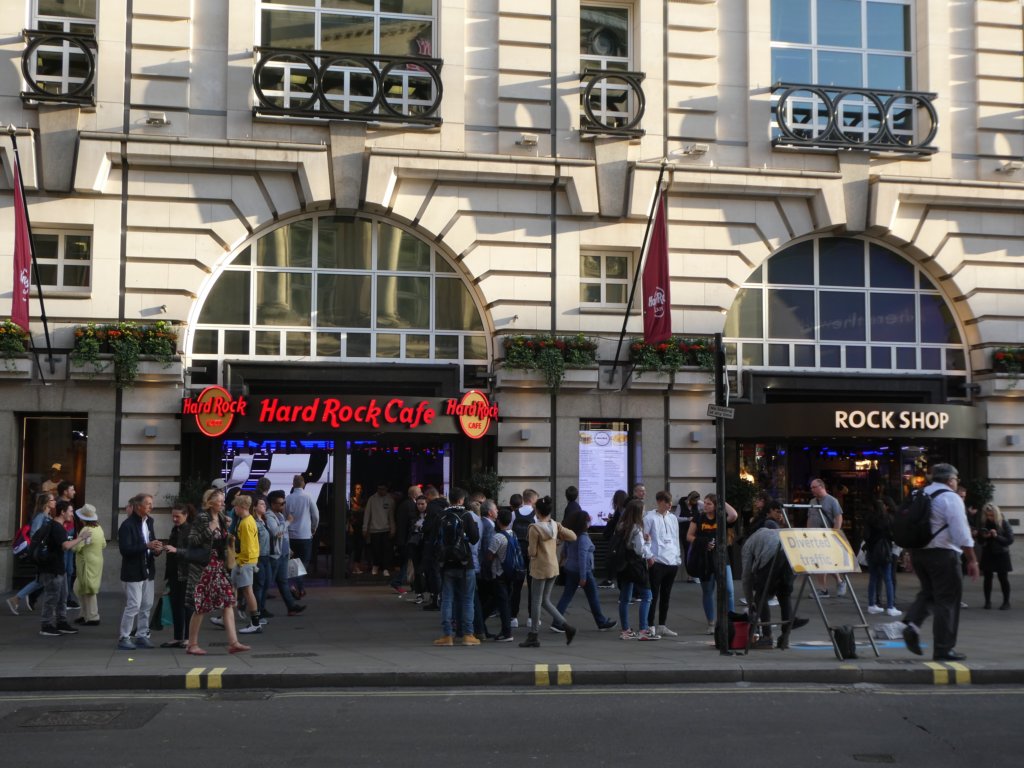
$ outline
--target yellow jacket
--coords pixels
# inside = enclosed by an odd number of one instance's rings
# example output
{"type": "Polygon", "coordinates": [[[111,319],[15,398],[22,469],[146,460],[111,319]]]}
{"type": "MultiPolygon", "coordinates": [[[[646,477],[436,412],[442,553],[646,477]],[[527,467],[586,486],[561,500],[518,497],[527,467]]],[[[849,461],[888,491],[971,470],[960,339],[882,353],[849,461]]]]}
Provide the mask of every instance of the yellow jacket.
{"type": "Polygon", "coordinates": [[[236,560],[237,565],[255,564],[258,560],[260,553],[257,527],[254,518],[250,515],[241,519],[237,528],[237,534],[239,541],[239,548],[236,560]]]}

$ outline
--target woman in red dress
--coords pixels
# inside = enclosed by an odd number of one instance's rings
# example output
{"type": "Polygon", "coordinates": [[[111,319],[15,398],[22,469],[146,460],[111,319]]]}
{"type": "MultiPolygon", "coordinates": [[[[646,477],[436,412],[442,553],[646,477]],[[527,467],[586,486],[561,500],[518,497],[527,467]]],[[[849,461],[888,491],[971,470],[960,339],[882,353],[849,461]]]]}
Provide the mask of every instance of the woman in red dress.
{"type": "Polygon", "coordinates": [[[228,652],[233,654],[248,651],[250,647],[239,642],[237,637],[234,618],[235,592],[225,567],[225,552],[229,544],[228,519],[224,514],[225,502],[224,494],[219,489],[210,489],[204,494],[201,512],[196,517],[188,536],[188,552],[190,558],[188,588],[185,601],[190,601],[194,612],[190,620],[187,653],[193,655],[206,655],[206,651],[198,645],[198,635],[204,616],[216,609],[223,609],[224,628],[228,638],[228,652]]]}

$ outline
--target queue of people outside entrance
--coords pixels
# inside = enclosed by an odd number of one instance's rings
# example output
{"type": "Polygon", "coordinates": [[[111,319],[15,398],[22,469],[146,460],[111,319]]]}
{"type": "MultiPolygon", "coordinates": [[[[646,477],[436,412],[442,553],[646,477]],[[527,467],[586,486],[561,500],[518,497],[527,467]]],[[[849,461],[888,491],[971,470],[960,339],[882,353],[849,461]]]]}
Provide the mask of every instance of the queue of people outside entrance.
{"type": "MultiPolygon", "coordinates": [[[[678,502],[665,490],[649,498],[643,484],[615,492],[603,536],[608,554],[598,569],[588,513],[579,506],[577,489],[569,486],[562,506],[530,489],[512,495],[504,507],[480,493],[451,488],[446,499],[434,486],[411,486],[399,500],[382,484],[368,499],[352,498],[347,521],[352,573],[383,577],[393,589],[441,616],[436,646],[475,646],[484,641],[515,642],[525,648],[541,646],[545,628],[571,644],[582,627],[573,621],[572,603],[582,589],[595,631],[617,630],[620,639],[647,642],[678,636],[668,625],[673,585],[683,580],[700,585],[707,634],[715,633],[716,547],[720,500],[694,490],[678,502]],[[600,588],[618,588],[617,615],[605,616],[599,597],[600,588]]],[[[160,646],[206,656],[199,637],[205,617],[226,631],[228,654],[250,651],[251,636],[263,633],[274,616],[265,608],[269,590],[276,586],[289,617],[304,612],[305,572],[310,568],[320,512],[297,474],[290,492],[272,491],[263,480],[252,494],[233,490],[228,499],[219,480],[203,493],[200,511],[185,503],[172,509],[173,528],[167,542],[155,537],[150,494],[133,497],[116,534],[124,608],[118,623],[117,649],[150,649],[158,560],[166,558],[162,591],[172,614],[173,638],[160,646]]],[[[1003,597],[998,609],[1009,610],[1012,530],[996,504],[987,503],[979,510],[966,508],[958,471],[947,463],[932,466],[928,485],[901,506],[879,491],[863,514],[861,563],[868,571],[867,612],[899,619],[906,648],[920,655],[924,621],[933,616],[933,659],[950,661],[966,658],[956,647],[964,575],[983,578],[984,609],[992,608],[992,589],[997,578],[1003,597]],[[916,596],[905,614],[896,604],[896,571],[913,571],[918,581],[916,596]],[[906,550],[898,545],[911,516],[917,514],[923,537],[906,550]]],[[[6,600],[12,613],[38,611],[43,637],[70,635],[102,625],[97,603],[107,539],[93,506],[73,507],[74,487],[39,492],[34,517],[15,545],[21,557],[35,564],[38,577],[6,600]],[[82,613],[69,623],[68,611],[82,613]]],[[[792,605],[794,575],[781,551],[779,531],[792,523],[782,503],[761,491],[744,521],[730,503],[722,502],[731,554],[724,569],[728,611],[756,612],[760,628],[753,647],[788,649],[791,631],[805,624],[792,605]],[[741,570],[742,595],[736,599],[732,564],[741,570]],[[781,619],[773,625],[770,608],[778,606],[781,619]]],[[[843,508],[821,477],[810,481],[806,527],[843,529],[843,508]]],[[[845,596],[845,579],[821,577],[815,587],[819,599],[845,596]]]]}

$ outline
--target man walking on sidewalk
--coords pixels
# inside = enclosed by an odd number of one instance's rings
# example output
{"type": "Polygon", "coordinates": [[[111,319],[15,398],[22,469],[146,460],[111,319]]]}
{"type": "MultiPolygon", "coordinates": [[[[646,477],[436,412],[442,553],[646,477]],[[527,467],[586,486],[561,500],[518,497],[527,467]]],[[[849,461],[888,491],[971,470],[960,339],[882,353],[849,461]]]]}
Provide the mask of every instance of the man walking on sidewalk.
{"type": "Polygon", "coordinates": [[[67,622],[67,602],[68,588],[65,570],[65,555],[81,540],[88,541],[91,534],[87,527],[78,539],[66,532],[66,526],[71,520],[74,511],[69,503],[55,505],[51,517],[42,524],[33,537],[35,547],[46,549],[47,557],[38,563],[38,579],[43,588],[42,611],[41,615],[42,623],[40,634],[44,636],[59,636],[63,634],[77,634],[77,630],[67,622]]]}
{"type": "Polygon", "coordinates": [[[163,544],[155,535],[151,514],[153,498],[147,494],[140,494],[132,498],[129,504],[130,513],[118,530],[118,546],[122,557],[121,578],[125,599],[125,607],[121,618],[118,650],[130,650],[153,647],[150,637],[150,614],[154,598],[155,558],[163,552],[163,544]]]}
{"type": "MultiPolygon", "coordinates": [[[[313,538],[319,523],[319,512],[315,501],[305,490],[305,478],[300,473],[293,476],[293,488],[286,501],[285,511],[289,519],[288,533],[292,550],[302,562],[308,574],[314,571],[312,560],[313,550],[313,538]]],[[[299,599],[305,596],[304,579],[300,576],[295,580],[299,599]]]]}
{"type": "Polygon", "coordinates": [[[931,497],[931,530],[933,538],[925,547],[911,551],[911,562],[922,587],[904,619],[907,625],[903,635],[908,650],[921,656],[920,636],[921,624],[934,612],[933,636],[934,640],[933,659],[939,661],[959,661],[965,659],[965,655],[955,651],[962,594],[961,554],[967,558],[967,574],[974,580],[978,578],[979,568],[963,502],[956,492],[959,481],[959,471],[950,464],[941,463],[933,466],[931,472],[932,482],[923,491],[931,497]]]}

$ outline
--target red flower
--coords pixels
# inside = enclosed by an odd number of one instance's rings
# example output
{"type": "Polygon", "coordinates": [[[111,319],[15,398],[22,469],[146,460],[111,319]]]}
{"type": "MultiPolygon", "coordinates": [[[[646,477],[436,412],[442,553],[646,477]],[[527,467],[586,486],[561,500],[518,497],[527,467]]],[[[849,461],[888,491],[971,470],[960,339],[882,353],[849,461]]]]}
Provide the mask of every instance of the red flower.
{"type": "Polygon", "coordinates": [[[1005,354],[1002,352],[996,352],[994,356],[997,361],[1003,361],[1005,358],[1005,354]]]}
{"type": "Polygon", "coordinates": [[[663,352],[667,351],[668,347],[667,343],[662,343],[658,345],[657,349],[659,352],[663,352]]]}

